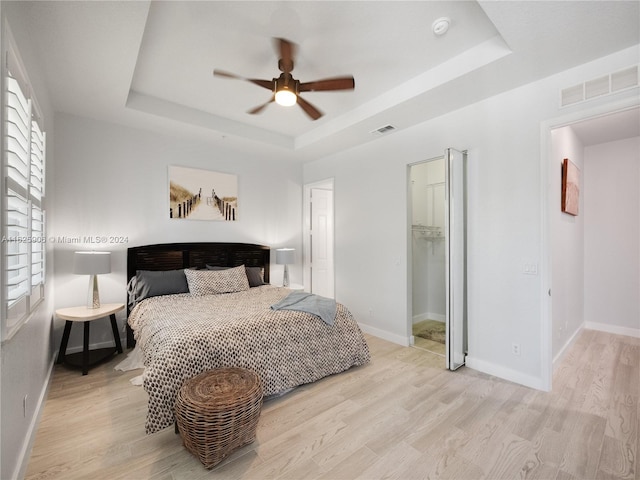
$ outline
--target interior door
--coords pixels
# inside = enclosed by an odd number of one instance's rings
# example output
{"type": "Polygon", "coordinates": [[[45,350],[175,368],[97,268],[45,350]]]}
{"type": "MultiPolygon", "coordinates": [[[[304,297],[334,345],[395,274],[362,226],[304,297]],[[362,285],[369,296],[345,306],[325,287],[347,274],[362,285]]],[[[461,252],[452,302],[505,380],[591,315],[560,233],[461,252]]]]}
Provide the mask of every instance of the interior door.
{"type": "Polygon", "coordinates": [[[466,154],[453,149],[446,149],[445,154],[445,192],[446,196],[445,207],[446,257],[447,261],[446,270],[446,307],[447,311],[446,334],[446,367],[450,370],[455,370],[464,364],[467,349],[466,294],[466,249],[465,186],[466,154]]]}
{"type": "Polygon", "coordinates": [[[333,250],[333,191],[327,189],[311,188],[311,249],[311,280],[310,291],[315,294],[330,298],[334,297],[333,250]]]}

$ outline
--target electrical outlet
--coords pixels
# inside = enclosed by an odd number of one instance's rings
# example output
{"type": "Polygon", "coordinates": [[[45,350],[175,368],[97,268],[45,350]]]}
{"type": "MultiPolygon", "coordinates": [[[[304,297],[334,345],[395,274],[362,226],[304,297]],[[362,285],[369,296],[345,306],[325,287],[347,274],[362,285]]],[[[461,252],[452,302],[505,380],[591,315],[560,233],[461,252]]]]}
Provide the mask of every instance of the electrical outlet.
{"type": "Polygon", "coordinates": [[[23,417],[26,418],[27,416],[27,403],[28,395],[24,395],[23,400],[23,417]]]}
{"type": "Polygon", "coordinates": [[[520,344],[516,343],[512,343],[512,354],[518,356],[522,355],[521,354],[521,351],[520,344]]]}

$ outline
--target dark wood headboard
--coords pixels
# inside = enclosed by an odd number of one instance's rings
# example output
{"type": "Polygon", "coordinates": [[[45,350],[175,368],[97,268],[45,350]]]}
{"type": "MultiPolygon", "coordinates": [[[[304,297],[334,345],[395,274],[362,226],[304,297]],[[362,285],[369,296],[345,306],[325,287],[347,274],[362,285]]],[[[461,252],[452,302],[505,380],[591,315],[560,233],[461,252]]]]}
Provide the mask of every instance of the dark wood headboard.
{"type": "MultiPolygon", "coordinates": [[[[173,243],[169,244],[156,244],[127,248],[127,283],[140,270],[149,270],[156,271],[186,268],[206,268],[206,264],[225,267],[234,267],[242,265],[263,268],[265,283],[269,283],[270,261],[270,247],[255,244],[233,243],[173,243]]],[[[127,324],[127,346],[131,348],[134,344],[132,332],[127,324]]],[[[129,313],[129,309],[127,305],[127,318],[129,313]]]]}

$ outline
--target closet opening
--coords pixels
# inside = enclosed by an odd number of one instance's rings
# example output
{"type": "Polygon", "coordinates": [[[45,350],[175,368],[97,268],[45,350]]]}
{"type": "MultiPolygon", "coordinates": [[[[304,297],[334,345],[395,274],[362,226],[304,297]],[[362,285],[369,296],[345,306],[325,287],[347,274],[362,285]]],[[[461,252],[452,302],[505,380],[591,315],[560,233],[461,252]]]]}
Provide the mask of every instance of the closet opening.
{"type": "Polygon", "coordinates": [[[445,215],[445,160],[443,156],[410,166],[411,216],[412,294],[412,333],[414,346],[443,357],[443,366],[446,342],[446,276],[445,215]]]}
{"type": "Polygon", "coordinates": [[[466,153],[447,148],[445,155],[409,165],[409,250],[408,254],[410,269],[410,309],[411,345],[442,357],[442,366],[454,370],[463,365],[467,348],[466,307],[466,262],[465,173],[466,153]]]}

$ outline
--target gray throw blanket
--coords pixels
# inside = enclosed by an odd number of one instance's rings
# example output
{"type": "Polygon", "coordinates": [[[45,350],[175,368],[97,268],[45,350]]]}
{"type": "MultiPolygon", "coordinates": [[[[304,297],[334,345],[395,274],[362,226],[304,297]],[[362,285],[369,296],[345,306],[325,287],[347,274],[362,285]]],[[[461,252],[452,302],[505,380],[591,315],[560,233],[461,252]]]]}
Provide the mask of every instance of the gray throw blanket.
{"type": "Polygon", "coordinates": [[[301,291],[294,291],[277,303],[272,305],[270,309],[277,310],[292,310],[310,313],[320,317],[328,325],[333,325],[335,319],[337,308],[335,300],[301,291]]]}

